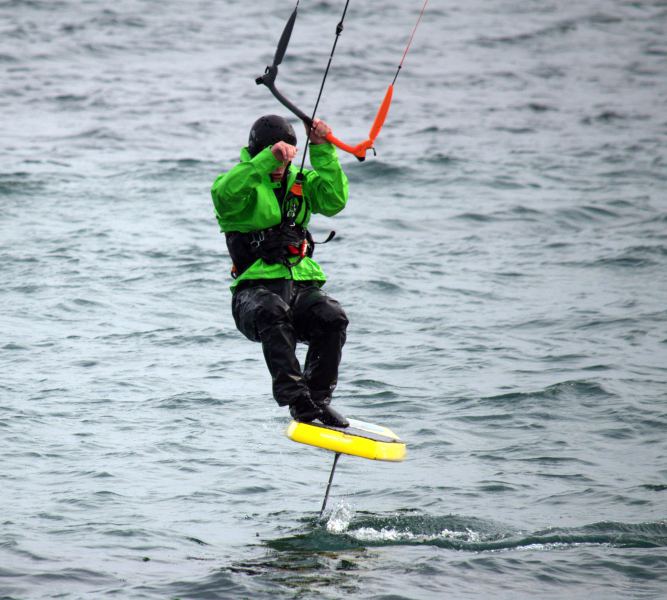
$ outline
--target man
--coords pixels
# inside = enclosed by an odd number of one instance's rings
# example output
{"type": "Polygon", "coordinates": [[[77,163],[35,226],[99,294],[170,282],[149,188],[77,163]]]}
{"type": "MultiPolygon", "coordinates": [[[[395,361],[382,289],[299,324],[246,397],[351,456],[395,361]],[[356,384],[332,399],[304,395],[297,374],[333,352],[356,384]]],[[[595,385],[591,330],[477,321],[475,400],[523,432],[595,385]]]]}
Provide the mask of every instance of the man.
{"type": "Polygon", "coordinates": [[[241,161],[228,172],[217,177],[211,189],[217,220],[226,237],[227,246],[233,261],[232,310],[237,328],[249,339],[261,343],[266,363],[271,375],[274,398],[280,406],[288,405],[293,418],[307,423],[317,419],[328,426],[347,427],[349,422],[329,405],[335,388],[348,321],[339,303],[321,290],[326,278],[321,268],[312,258],[314,243],[307,228],[312,213],[334,216],[344,208],[348,197],[348,181],[339,164],[335,148],[324,139],[331,129],[322,120],[315,119],[309,135],[311,170],[304,170],[302,178],[290,164],[297,154],[295,131],[287,120],[274,114],[257,119],[250,132],[248,146],[241,150],[241,161]],[[295,355],[297,341],[308,343],[309,347],[303,372],[295,355]]]}

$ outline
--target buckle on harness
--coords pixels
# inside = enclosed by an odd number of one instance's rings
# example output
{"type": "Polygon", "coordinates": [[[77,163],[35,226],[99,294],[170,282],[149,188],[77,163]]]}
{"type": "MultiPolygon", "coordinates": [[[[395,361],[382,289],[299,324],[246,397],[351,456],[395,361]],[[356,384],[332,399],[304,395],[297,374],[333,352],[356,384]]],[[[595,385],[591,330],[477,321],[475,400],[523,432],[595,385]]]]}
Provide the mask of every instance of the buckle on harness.
{"type": "Polygon", "coordinates": [[[259,249],[262,243],[265,239],[265,235],[263,229],[262,231],[254,232],[251,239],[250,244],[253,249],[259,249]]]}
{"type": "Polygon", "coordinates": [[[304,238],[298,248],[291,244],[287,246],[287,250],[290,255],[299,257],[302,259],[307,255],[308,247],[308,239],[304,238]]]}

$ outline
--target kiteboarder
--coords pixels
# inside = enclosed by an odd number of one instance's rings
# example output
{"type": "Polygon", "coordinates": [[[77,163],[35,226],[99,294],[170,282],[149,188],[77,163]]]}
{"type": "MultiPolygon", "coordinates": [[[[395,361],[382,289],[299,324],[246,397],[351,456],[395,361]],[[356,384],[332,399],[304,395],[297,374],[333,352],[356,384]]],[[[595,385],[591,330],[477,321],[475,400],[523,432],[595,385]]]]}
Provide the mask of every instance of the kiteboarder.
{"type": "Polygon", "coordinates": [[[325,138],[332,131],[325,122],[313,118],[311,126],[306,125],[312,169],[294,169],[290,163],[298,153],[296,135],[291,124],[281,116],[265,115],[252,124],[247,147],[242,148],[239,163],[214,181],[211,191],[216,217],[233,261],[232,312],[237,328],[250,340],[261,343],[265,360],[272,379],[273,395],[279,406],[288,406],[294,420],[304,422],[319,421],[330,426],[347,427],[349,421],[330,406],[337,379],[348,320],[340,304],[321,289],[326,278],[319,264],[312,258],[315,244],[307,228],[312,214],[335,215],[345,207],[348,197],[348,182],[338,160],[336,149],[325,138]],[[309,346],[303,370],[295,354],[297,341],[309,346]]]}

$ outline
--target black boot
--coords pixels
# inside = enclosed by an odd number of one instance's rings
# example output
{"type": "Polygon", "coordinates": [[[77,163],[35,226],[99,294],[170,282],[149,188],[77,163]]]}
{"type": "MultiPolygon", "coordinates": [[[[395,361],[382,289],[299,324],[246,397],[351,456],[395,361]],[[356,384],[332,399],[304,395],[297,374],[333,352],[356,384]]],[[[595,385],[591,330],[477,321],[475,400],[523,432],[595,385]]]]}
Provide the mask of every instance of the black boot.
{"type": "Polygon", "coordinates": [[[319,390],[311,390],[311,398],[314,404],[318,406],[321,409],[322,413],[318,418],[323,424],[334,427],[345,428],[349,426],[349,421],[342,415],[330,406],[331,400],[331,392],[328,390],[317,391],[319,390]]]}
{"type": "Polygon", "coordinates": [[[349,425],[349,421],[342,415],[330,406],[325,406],[321,408],[321,414],[318,419],[325,425],[341,428],[347,428],[349,425]]]}
{"type": "Polygon", "coordinates": [[[310,397],[306,396],[300,396],[290,403],[289,408],[291,416],[297,421],[307,423],[312,421],[321,417],[323,412],[321,408],[314,403],[310,397]]]}

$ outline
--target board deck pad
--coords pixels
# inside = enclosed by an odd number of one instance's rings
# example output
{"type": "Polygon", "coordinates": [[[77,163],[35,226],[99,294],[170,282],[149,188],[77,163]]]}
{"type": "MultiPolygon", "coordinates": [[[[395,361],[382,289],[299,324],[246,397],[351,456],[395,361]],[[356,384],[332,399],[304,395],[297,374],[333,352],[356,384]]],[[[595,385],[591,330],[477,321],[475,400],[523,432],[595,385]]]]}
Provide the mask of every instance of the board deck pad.
{"type": "Polygon", "coordinates": [[[313,422],[307,423],[291,421],[286,431],[287,437],[293,441],[337,452],[374,460],[380,460],[398,462],[404,459],[406,452],[406,444],[392,431],[386,427],[348,418],[350,425],[346,428],[335,427],[313,422]]]}

